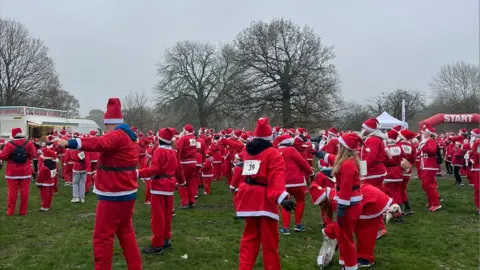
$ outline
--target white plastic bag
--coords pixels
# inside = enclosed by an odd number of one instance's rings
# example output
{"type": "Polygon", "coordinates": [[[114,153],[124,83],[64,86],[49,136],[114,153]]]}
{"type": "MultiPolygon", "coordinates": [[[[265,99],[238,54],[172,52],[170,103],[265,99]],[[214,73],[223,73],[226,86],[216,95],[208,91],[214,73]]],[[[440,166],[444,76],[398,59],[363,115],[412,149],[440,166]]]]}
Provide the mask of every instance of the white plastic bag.
{"type": "Polygon", "coordinates": [[[323,243],[318,255],[317,260],[317,265],[322,268],[329,266],[333,258],[336,248],[337,244],[337,240],[335,239],[331,239],[325,236],[324,239],[323,243]]]}

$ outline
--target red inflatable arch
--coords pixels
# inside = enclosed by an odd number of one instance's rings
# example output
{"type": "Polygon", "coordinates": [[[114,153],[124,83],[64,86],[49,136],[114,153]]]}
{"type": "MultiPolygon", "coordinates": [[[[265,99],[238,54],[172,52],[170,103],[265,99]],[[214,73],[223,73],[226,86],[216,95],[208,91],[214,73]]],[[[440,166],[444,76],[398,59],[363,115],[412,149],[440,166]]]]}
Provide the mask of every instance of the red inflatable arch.
{"type": "Polygon", "coordinates": [[[420,131],[425,124],[429,124],[433,126],[443,123],[475,123],[480,124],[480,114],[437,114],[433,116],[420,122],[419,121],[418,127],[420,131]]]}

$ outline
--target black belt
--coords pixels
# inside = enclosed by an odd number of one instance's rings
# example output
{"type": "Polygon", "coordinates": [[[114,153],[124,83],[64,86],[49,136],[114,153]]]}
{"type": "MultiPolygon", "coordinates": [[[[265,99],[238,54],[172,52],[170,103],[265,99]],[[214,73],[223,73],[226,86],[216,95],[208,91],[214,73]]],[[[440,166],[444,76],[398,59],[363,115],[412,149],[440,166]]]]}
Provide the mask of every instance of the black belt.
{"type": "Polygon", "coordinates": [[[163,174],[161,175],[157,175],[153,176],[153,179],[159,179],[172,178],[173,176],[174,175],[169,175],[163,174]]]}
{"type": "Polygon", "coordinates": [[[124,167],[112,167],[101,165],[97,168],[104,171],[112,171],[119,172],[130,171],[134,171],[138,168],[136,166],[124,167]]]}
{"type": "MultiPolygon", "coordinates": [[[[360,190],[360,186],[359,185],[355,185],[353,186],[352,187],[352,191],[359,190],[360,190]]],[[[339,191],[340,191],[340,187],[336,187],[336,190],[339,191]]]]}
{"type": "Polygon", "coordinates": [[[269,186],[267,184],[261,183],[255,180],[250,177],[246,177],[245,182],[247,184],[252,185],[256,185],[265,187],[269,186]]]}

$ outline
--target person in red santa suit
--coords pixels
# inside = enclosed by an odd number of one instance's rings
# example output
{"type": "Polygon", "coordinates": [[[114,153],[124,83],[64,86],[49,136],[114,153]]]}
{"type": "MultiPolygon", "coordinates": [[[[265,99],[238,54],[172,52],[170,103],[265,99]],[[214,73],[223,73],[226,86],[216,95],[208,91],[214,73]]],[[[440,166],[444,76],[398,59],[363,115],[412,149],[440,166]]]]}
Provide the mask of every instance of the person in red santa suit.
{"type": "MultiPolygon", "coordinates": [[[[295,224],[294,231],[299,232],[305,231],[305,227],[302,223],[302,219],[305,205],[305,195],[307,183],[305,179],[313,174],[313,170],[307,162],[293,146],[294,140],[288,135],[280,135],[278,150],[283,157],[285,164],[285,177],[286,189],[289,194],[295,198],[296,205],[295,214],[295,224]]],[[[284,235],[290,235],[290,212],[283,209],[282,214],[283,227],[280,229],[280,233],[284,235]]]]}
{"type": "Polygon", "coordinates": [[[146,150],[148,146],[148,138],[146,137],[143,136],[145,135],[141,132],[138,132],[138,142],[140,150],[139,159],[139,164],[141,164],[143,160],[146,156],[146,150]]]}
{"type": "MultiPolygon", "coordinates": [[[[70,149],[66,149],[63,158],[62,175],[65,182],[64,185],[66,186],[70,186],[72,185],[73,177],[73,167],[74,163],[72,153],[73,155],[75,151],[70,149]]],[[[64,140],[68,140],[67,136],[62,138],[64,140]]]]}
{"type": "MultiPolygon", "coordinates": [[[[204,139],[199,135],[197,135],[196,148],[196,159],[197,163],[196,164],[196,174],[198,186],[198,188],[203,188],[204,187],[201,174],[201,170],[205,162],[207,149],[207,146],[204,139]]],[[[197,188],[197,191],[198,193],[198,189],[197,188]]],[[[198,198],[198,194],[197,193],[197,196],[198,198]]]]}
{"type": "MultiPolygon", "coordinates": [[[[145,177],[143,178],[139,178],[145,182],[145,195],[144,204],[149,205],[151,204],[151,178],[149,177],[145,177]]],[[[150,167],[150,166],[155,148],[151,147],[147,149],[146,153],[146,157],[145,157],[140,165],[139,169],[141,170],[150,167]]]]}
{"type": "Polygon", "coordinates": [[[453,157],[453,153],[455,145],[455,143],[451,141],[451,137],[450,137],[446,139],[445,155],[444,156],[445,164],[447,172],[447,175],[453,175],[453,169],[452,165],[453,157]]]}
{"type": "Polygon", "coordinates": [[[363,176],[362,179],[365,183],[369,183],[383,191],[384,190],[383,183],[384,178],[387,174],[386,167],[384,163],[388,160],[386,149],[384,142],[385,137],[383,133],[378,129],[379,124],[377,119],[373,118],[366,121],[362,124],[362,134],[366,136],[364,145],[361,150],[361,159],[366,162],[367,170],[367,175],[363,176]]]}
{"type": "Polygon", "coordinates": [[[40,189],[41,205],[40,211],[49,211],[51,207],[53,197],[54,189],[53,191],[54,183],[54,178],[57,172],[57,162],[54,160],[57,158],[55,152],[50,149],[43,151],[42,161],[43,165],[39,170],[39,173],[36,182],[37,187],[40,189]]]}
{"type": "Polygon", "coordinates": [[[464,143],[462,146],[462,150],[463,150],[465,154],[464,157],[464,167],[463,167],[465,171],[466,177],[468,181],[470,186],[473,186],[473,180],[471,176],[471,161],[470,163],[471,148],[469,143],[464,143]]]}
{"type": "MultiPolygon", "coordinates": [[[[87,174],[86,187],[86,193],[89,193],[91,188],[94,184],[97,168],[99,153],[95,152],[91,152],[89,153],[90,157],[90,170],[87,174]]],[[[93,137],[97,135],[97,131],[93,130],[88,134],[93,137]]]]}
{"type": "Polygon", "coordinates": [[[402,161],[405,156],[401,144],[397,142],[398,132],[393,129],[387,132],[387,140],[388,158],[385,163],[387,170],[387,175],[385,176],[384,183],[385,191],[388,196],[392,198],[394,203],[399,205],[402,203],[402,199],[401,195],[403,178],[403,169],[401,165],[402,161]]]}
{"type": "Polygon", "coordinates": [[[204,195],[210,195],[211,193],[211,182],[214,176],[213,171],[213,166],[212,161],[213,159],[210,152],[207,152],[205,161],[200,171],[201,176],[204,189],[204,195]]]}
{"type": "Polygon", "coordinates": [[[73,150],[71,156],[73,161],[75,162],[73,168],[73,174],[72,179],[73,177],[72,192],[72,198],[71,203],[84,203],[85,201],[86,184],[87,174],[91,171],[90,164],[90,152],[81,150],[73,150]]]}
{"type": "Polygon", "coordinates": [[[465,156],[465,152],[462,147],[464,138],[462,137],[464,136],[457,136],[451,139],[455,142],[455,146],[453,150],[453,158],[454,174],[456,181],[456,185],[458,186],[462,186],[464,185],[462,181],[460,170],[464,167],[465,163],[464,156],[465,156]]]}
{"type": "Polygon", "coordinates": [[[435,138],[436,135],[434,127],[430,125],[426,125],[422,131],[422,140],[419,145],[420,155],[421,156],[420,167],[422,171],[422,186],[426,194],[428,199],[428,203],[429,211],[434,212],[442,208],[439,199],[439,195],[437,191],[437,183],[435,178],[437,170],[438,170],[436,158],[437,150],[437,144],[435,138]]]}
{"type": "Polygon", "coordinates": [[[97,175],[93,191],[98,197],[93,235],[93,250],[95,269],[112,269],[112,262],[114,239],[115,234],[118,238],[129,270],[142,270],[142,262],[133,226],[132,219],[137,192],[137,168],[139,153],[136,135],[128,125],[123,123],[123,118],[120,100],[116,98],[110,98],[107,104],[104,120],[107,134],[99,137],[79,138],[66,141],[60,140],[58,144],[67,148],[100,153],[98,161],[97,175]]]}
{"type": "Polygon", "coordinates": [[[196,207],[196,202],[195,195],[197,194],[198,184],[196,181],[196,138],[193,133],[195,132],[193,128],[189,123],[184,127],[183,132],[184,134],[175,142],[184,176],[187,183],[188,184],[184,187],[179,188],[179,194],[181,199],[181,203],[180,208],[184,209],[196,207]]]}
{"type": "Polygon", "coordinates": [[[162,254],[164,250],[172,247],[171,242],[171,229],[173,205],[173,197],[176,184],[183,186],[187,185],[185,179],[176,179],[175,174],[180,163],[174,150],[172,149],[171,144],[174,133],[170,128],[163,128],[158,131],[159,146],[155,151],[150,166],[142,169],[138,171],[139,177],[143,178],[147,177],[151,179],[151,191],[152,195],[151,200],[151,227],[153,234],[150,247],[145,248],[143,252],[147,254],[162,254]]]}
{"type": "Polygon", "coordinates": [[[474,200],[478,215],[479,213],[480,215],[480,133],[479,136],[474,139],[472,146],[472,151],[470,156],[471,168],[471,174],[472,180],[474,187],[474,200]]]}
{"type": "Polygon", "coordinates": [[[222,148],[219,143],[220,137],[217,133],[215,136],[214,134],[214,139],[209,147],[208,151],[212,153],[213,162],[212,160],[212,162],[214,170],[214,180],[221,180],[222,171],[221,170],[221,165],[223,160],[222,155],[222,148]]]}
{"type": "Polygon", "coordinates": [[[236,198],[236,209],[237,217],[245,217],[245,226],[243,236],[240,244],[239,259],[239,270],[249,270],[253,269],[260,247],[262,246],[264,269],[268,269],[277,270],[281,269],[278,248],[279,241],[278,222],[279,218],[278,211],[278,205],[282,205],[285,210],[294,210],[295,204],[291,201],[287,199],[289,195],[286,191],[285,184],[285,163],[280,153],[272,147],[272,129],[267,118],[260,118],[257,122],[254,134],[254,139],[247,143],[246,147],[242,154],[244,161],[242,173],[246,180],[240,183],[238,192],[236,198]]]}
{"type": "Polygon", "coordinates": [[[401,183],[400,198],[401,196],[401,203],[404,204],[404,208],[403,215],[410,215],[414,213],[411,208],[408,197],[407,190],[408,184],[410,180],[412,171],[412,167],[415,162],[417,154],[416,153],[416,148],[412,145],[411,141],[415,136],[415,134],[409,130],[405,129],[400,131],[398,136],[399,142],[398,142],[404,152],[405,158],[410,164],[410,169],[403,171],[403,179],[401,183]]]}
{"type": "Polygon", "coordinates": [[[26,215],[28,208],[29,188],[30,180],[32,177],[32,171],[31,166],[33,158],[36,156],[36,149],[32,142],[28,141],[20,128],[13,128],[11,134],[11,140],[7,143],[5,145],[3,149],[0,153],[0,160],[7,161],[5,172],[5,178],[7,182],[8,191],[7,198],[7,216],[11,216],[14,215],[18,194],[20,191],[20,206],[19,215],[26,215]]]}
{"type": "MultiPolygon", "coordinates": [[[[241,183],[245,181],[245,177],[242,175],[244,162],[243,159],[243,153],[236,153],[235,157],[233,165],[234,165],[232,176],[232,181],[229,187],[230,191],[233,195],[233,203],[235,210],[236,208],[236,196],[239,189],[240,182],[241,183]]],[[[241,217],[235,216],[235,219],[239,219],[241,217]]]]}

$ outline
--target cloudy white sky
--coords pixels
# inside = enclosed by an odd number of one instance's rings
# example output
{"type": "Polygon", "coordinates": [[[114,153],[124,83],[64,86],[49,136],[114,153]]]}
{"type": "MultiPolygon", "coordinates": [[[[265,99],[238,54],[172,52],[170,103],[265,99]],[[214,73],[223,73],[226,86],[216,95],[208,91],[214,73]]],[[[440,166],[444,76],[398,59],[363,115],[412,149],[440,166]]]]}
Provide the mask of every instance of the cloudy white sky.
{"type": "Polygon", "coordinates": [[[155,64],[160,60],[165,49],[179,40],[197,40],[215,43],[225,43],[230,41],[253,20],[270,20],[275,17],[286,17],[298,24],[312,26],[326,44],[335,46],[336,58],[334,62],[342,80],[342,93],[346,99],[363,101],[382,92],[400,88],[408,88],[427,92],[429,82],[442,65],[458,61],[463,61],[479,64],[479,0],[407,0],[397,1],[375,0],[299,0],[293,1],[275,0],[256,1],[198,0],[166,1],[154,0],[86,0],[80,1],[58,0],[0,0],[0,17],[16,19],[26,25],[33,36],[42,39],[50,49],[50,56],[54,59],[64,88],[74,94],[81,102],[81,114],[86,115],[90,109],[104,108],[108,97],[122,97],[130,91],[145,91],[150,93],[156,82],[155,64]]]}

